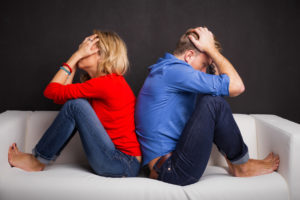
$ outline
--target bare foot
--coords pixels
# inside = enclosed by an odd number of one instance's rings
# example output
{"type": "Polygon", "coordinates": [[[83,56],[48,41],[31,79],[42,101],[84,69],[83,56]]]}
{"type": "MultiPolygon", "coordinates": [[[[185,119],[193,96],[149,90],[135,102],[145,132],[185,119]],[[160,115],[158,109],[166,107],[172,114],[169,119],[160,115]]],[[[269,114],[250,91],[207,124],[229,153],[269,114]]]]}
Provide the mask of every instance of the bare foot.
{"type": "Polygon", "coordinates": [[[229,167],[229,173],[234,176],[241,177],[248,177],[261,175],[271,173],[276,170],[278,169],[280,160],[279,161],[279,156],[272,153],[270,153],[265,159],[261,160],[249,159],[246,163],[238,165],[235,165],[226,159],[227,162],[229,167]]]}
{"type": "Polygon", "coordinates": [[[20,151],[19,150],[16,144],[16,142],[9,147],[8,154],[8,160],[9,164],[13,167],[16,167],[22,169],[26,171],[42,171],[45,167],[45,165],[41,163],[31,154],[24,153],[20,151]]]}

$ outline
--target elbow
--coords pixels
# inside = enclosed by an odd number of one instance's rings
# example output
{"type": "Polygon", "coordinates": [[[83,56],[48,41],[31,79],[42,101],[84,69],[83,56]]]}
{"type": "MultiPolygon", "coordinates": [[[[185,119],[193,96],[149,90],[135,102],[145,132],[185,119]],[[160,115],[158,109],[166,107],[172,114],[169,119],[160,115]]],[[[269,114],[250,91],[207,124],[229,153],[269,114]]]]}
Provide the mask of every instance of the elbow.
{"type": "Polygon", "coordinates": [[[238,84],[233,87],[231,87],[229,91],[229,95],[230,97],[234,97],[238,96],[244,92],[245,91],[245,87],[243,83],[239,84],[238,84]]]}
{"type": "Polygon", "coordinates": [[[52,87],[48,85],[45,89],[43,93],[44,96],[49,99],[55,100],[56,94],[55,95],[55,90],[52,89],[54,88],[50,88],[52,87]]]}
{"type": "Polygon", "coordinates": [[[239,95],[243,93],[245,91],[245,87],[243,83],[241,83],[240,87],[239,85],[238,91],[239,95]]]}
{"type": "Polygon", "coordinates": [[[66,101],[66,99],[61,95],[63,94],[62,91],[59,90],[61,86],[60,85],[52,84],[50,82],[50,85],[49,83],[43,92],[43,94],[45,97],[54,101],[54,103],[60,104],[64,104],[66,101]]]}
{"type": "Polygon", "coordinates": [[[51,99],[51,95],[52,96],[49,91],[48,88],[48,87],[44,90],[43,94],[46,98],[51,99]]]}

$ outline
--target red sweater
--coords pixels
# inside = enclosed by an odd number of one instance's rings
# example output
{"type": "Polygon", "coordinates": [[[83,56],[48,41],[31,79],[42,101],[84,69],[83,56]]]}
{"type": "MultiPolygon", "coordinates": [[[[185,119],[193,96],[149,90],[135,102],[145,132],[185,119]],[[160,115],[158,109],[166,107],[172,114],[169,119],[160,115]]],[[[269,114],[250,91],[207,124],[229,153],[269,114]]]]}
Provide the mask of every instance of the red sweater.
{"type": "Polygon", "coordinates": [[[93,78],[83,83],[79,83],[64,85],[54,82],[49,83],[44,91],[44,96],[55,101],[54,102],[58,104],[64,104],[68,99],[87,98],[105,129],[112,140],[116,148],[129,155],[136,156],[141,156],[140,146],[137,139],[135,131],[134,117],[135,97],[130,87],[127,83],[124,77],[116,74],[109,74],[109,75],[93,78]]]}

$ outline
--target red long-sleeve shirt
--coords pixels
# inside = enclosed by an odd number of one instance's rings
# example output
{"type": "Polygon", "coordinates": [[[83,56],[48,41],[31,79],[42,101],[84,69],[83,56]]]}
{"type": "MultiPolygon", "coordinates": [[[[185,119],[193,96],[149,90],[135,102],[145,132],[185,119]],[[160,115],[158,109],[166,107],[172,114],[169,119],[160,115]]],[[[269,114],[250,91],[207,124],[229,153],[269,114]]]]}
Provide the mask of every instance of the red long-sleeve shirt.
{"type": "Polygon", "coordinates": [[[78,83],[65,85],[55,82],[49,83],[44,91],[44,96],[55,101],[54,102],[58,104],[64,104],[68,99],[87,98],[105,129],[112,140],[116,148],[125,153],[134,156],[141,156],[140,146],[137,139],[135,131],[134,117],[135,97],[130,87],[123,76],[115,74],[109,74],[109,75],[93,78],[83,83],[78,83]]]}

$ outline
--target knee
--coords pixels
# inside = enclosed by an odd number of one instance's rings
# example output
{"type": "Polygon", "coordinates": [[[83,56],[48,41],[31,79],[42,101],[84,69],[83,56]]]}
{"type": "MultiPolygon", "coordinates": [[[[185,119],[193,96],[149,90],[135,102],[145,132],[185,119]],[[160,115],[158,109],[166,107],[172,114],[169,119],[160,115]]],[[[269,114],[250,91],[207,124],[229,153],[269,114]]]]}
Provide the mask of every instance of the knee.
{"type": "Polygon", "coordinates": [[[218,96],[206,95],[199,95],[198,97],[198,101],[200,101],[204,103],[208,103],[223,102],[223,103],[227,102],[222,96],[218,96]]]}
{"type": "Polygon", "coordinates": [[[211,109],[223,108],[230,109],[230,107],[227,101],[221,96],[204,95],[202,96],[199,95],[198,99],[197,100],[196,109],[199,109],[203,107],[203,106],[208,107],[211,109]]]}
{"type": "Polygon", "coordinates": [[[77,98],[79,99],[71,99],[67,101],[64,105],[64,107],[68,107],[75,108],[81,107],[87,104],[89,104],[89,103],[86,99],[82,98],[77,98]]]}
{"type": "Polygon", "coordinates": [[[208,94],[206,95],[199,95],[197,101],[198,102],[204,103],[207,104],[215,103],[216,101],[221,100],[221,102],[223,98],[219,96],[213,96],[208,94]]]}

